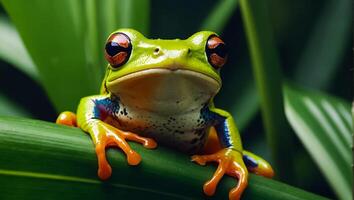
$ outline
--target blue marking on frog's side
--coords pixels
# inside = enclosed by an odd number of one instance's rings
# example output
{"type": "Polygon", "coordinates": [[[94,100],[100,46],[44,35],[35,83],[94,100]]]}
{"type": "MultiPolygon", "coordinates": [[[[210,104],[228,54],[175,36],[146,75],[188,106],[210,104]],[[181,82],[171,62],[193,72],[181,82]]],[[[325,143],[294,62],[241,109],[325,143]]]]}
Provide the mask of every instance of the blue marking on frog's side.
{"type": "Polygon", "coordinates": [[[119,99],[115,97],[113,101],[111,98],[105,98],[103,99],[97,99],[93,101],[95,105],[94,110],[94,118],[96,119],[100,119],[102,118],[102,114],[107,115],[115,116],[119,111],[120,108],[119,103],[119,99]]]}
{"type": "Polygon", "coordinates": [[[222,116],[217,113],[210,111],[209,107],[207,106],[206,106],[202,108],[201,113],[202,118],[206,121],[212,124],[215,128],[217,132],[218,136],[219,140],[220,138],[220,143],[225,147],[231,147],[232,145],[231,135],[229,126],[225,117],[222,116]]]}
{"type": "Polygon", "coordinates": [[[252,168],[257,168],[258,166],[258,164],[256,160],[251,157],[247,156],[248,155],[243,155],[243,160],[246,166],[252,168]]]}

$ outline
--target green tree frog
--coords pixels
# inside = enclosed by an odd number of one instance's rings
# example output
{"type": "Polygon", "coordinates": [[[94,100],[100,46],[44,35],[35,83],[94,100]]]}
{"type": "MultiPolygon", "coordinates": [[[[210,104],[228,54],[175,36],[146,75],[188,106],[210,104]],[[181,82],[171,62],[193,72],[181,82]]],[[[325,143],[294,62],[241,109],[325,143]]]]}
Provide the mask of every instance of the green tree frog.
{"type": "Polygon", "coordinates": [[[141,160],[140,155],[129,147],[127,140],[140,143],[147,148],[155,148],[158,143],[194,156],[190,159],[200,165],[204,165],[208,162],[218,162],[218,167],[212,178],[204,184],[203,190],[205,194],[210,196],[214,194],[218,183],[224,174],[237,178],[239,184],[229,192],[229,199],[239,199],[248,182],[248,171],[267,177],[273,177],[273,171],[270,165],[263,159],[243,149],[239,133],[232,116],[226,111],[216,108],[213,103],[213,99],[221,87],[220,70],[227,60],[227,48],[222,39],[215,32],[203,31],[199,32],[184,40],[176,39],[172,40],[152,39],[147,39],[140,33],[132,29],[119,29],[111,34],[108,38],[105,47],[105,57],[109,64],[102,84],[100,94],[82,98],[76,114],[67,111],[60,114],[56,123],[72,126],[77,126],[90,134],[95,145],[98,161],[98,177],[104,180],[111,176],[112,170],[106,159],[105,148],[111,146],[117,146],[126,154],[128,164],[133,165],[139,164],[141,160]],[[198,153],[205,155],[192,155],[198,153]]]}

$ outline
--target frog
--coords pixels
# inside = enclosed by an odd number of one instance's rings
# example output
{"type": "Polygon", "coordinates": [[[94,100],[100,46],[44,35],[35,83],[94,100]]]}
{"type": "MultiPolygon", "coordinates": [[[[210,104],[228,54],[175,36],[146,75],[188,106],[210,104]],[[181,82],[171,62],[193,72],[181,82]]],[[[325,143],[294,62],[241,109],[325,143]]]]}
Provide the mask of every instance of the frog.
{"type": "Polygon", "coordinates": [[[148,149],[153,149],[157,147],[157,143],[190,156],[192,161],[200,165],[205,165],[209,162],[215,162],[218,166],[213,176],[203,186],[204,193],[208,196],[212,196],[215,192],[219,182],[225,174],[237,179],[237,185],[229,191],[229,199],[240,199],[243,192],[247,188],[249,172],[266,177],[273,177],[274,172],[270,164],[262,158],[248,151],[243,149],[239,131],[231,114],[225,110],[218,108],[214,105],[214,98],[221,88],[222,82],[220,72],[226,63],[228,56],[228,48],[223,40],[217,33],[210,31],[200,31],[185,39],[148,39],[135,29],[123,28],[115,31],[109,35],[104,47],[104,57],[108,63],[99,94],[85,97],[81,99],[76,112],[64,111],[58,117],[55,123],[69,126],[78,127],[90,135],[94,144],[98,162],[98,177],[103,180],[108,179],[112,173],[111,167],[107,160],[105,151],[107,147],[119,147],[126,156],[127,164],[132,165],[138,165],[142,159],[140,155],[130,147],[128,141],[138,142],[148,149]]]}

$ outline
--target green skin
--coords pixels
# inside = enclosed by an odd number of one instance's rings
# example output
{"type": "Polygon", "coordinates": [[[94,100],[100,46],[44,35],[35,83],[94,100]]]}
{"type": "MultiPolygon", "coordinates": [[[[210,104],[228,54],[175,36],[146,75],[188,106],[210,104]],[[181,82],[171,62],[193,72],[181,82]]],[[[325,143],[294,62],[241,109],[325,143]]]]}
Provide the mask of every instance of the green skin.
{"type": "MultiPolygon", "coordinates": [[[[117,68],[108,65],[105,77],[102,84],[100,95],[86,97],[81,100],[77,113],[77,122],[82,129],[90,134],[96,146],[100,144],[101,135],[109,136],[112,132],[112,127],[125,131],[130,131],[142,136],[152,138],[159,143],[175,148],[184,152],[193,153],[201,149],[207,140],[210,126],[216,127],[218,137],[223,147],[222,154],[226,159],[234,163],[237,169],[243,173],[247,183],[247,167],[254,172],[258,169],[270,167],[268,163],[259,157],[249,152],[243,150],[239,133],[232,116],[226,111],[214,107],[213,99],[221,87],[220,69],[215,69],[209,62],[205,52],[206,42],[211,35],[217,34],[207,31],[198,32],[185,40],[174,40],[148,39],[138,32],[131,29],[119,29],[113,33],[121,32],[125,34],[131,39],[132,51],[128,61],[123,65],[117,68]],[[258,166],[252,169],[244,164],[245,157],[258,166]],[[202,125],[193,122],[201,118],[206,122],[202,125]],[[173,126],[167,118],[173,118],[178,124],[173,126]],[[206,110],[207,116],[201,114],[203,109],[206,110]],[[171,134],[174,132],[183,132],[183,134],[171,134]]],[[[200,164],[210,161],[205,157],[195,157],[192,159],[200,164]]],[[[236,173],[227,171],[223,172],[231,175],[236,173]]],[[[208,193],[205,187],[205,192],[212,196],[213,191],[208,193]]],[[[242,187],[238,193],[242,193],[242,187]]]]}
{"type": "MultiPolygon", "coordinates": [[[[150,69],[169,68],[178,66],[178,69],[188,70],[199,73],[211,78],[215,81],[216,87],[208,99],[209,110],[226,118],[230,131],[230,136],[228,139],[231,144],[229,147],[239,152],[243,152],[241,141],[238,130],[231,115],[227,112],[223,110],[215,108],[213,102],[212,98],[218,91],[221,86],[221,82],[220,71],[211,66],[208,61],[205,54],[205,45],[206,41],[210,35],[216,35],[216,33],[207,31],[198,32],[185,40],[175,39],[177,40],[153,40],[145,38],[141,33],[131,29],[120,29],[114,32],[122,32],[128,35],[131,40],[133,51],[127,63],[117,69],[114,69],[108,65],[106,75],[103,81],[101,91],[102,95],[87,97],[81,101],[78,110],[78,123],[83,130],[91,133],[93,128],[88,126],[88,122],[91,122],[94,108],[93,100],[98,99],[103,99],[109,97],[114,93],[119,93],[119,91],[114,91],[116,82],[113,82],[118,79],[134,73],[150,69]],[[173,56],[160,56],[153,53],[156,47],[166,54],[173,54],[173,56]],[[191,51],[190,55],[186,56],[186,49],[190,49],[191,51]]],[[[118,96],[122,95],[116,94],[118,96]]]]}

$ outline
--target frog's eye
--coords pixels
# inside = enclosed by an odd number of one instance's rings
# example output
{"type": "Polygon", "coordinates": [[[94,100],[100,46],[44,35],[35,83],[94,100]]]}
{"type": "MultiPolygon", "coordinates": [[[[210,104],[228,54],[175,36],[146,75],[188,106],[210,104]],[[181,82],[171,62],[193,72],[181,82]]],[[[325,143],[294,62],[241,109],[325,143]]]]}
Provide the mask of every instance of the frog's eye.
{"type": "Polygon", "coordinates": [[[227,48],[225,44],[219,37],[215,35],[211,35],[208,39],[206,45],[206,53],[208,60],[208,61],[215,69],[219,69],[220,68],[226,63],[227,57],[227,48]]]}
{"type": "Polygon", "coordinates": [[[118,67],[121,66],[127,62],[129,58],[131,53],[132,47],[130,39],[126,34],[118,32],[113,34],[109,37],[105,46],[105,57],[106,59],[114,69],[118,67]]]}

